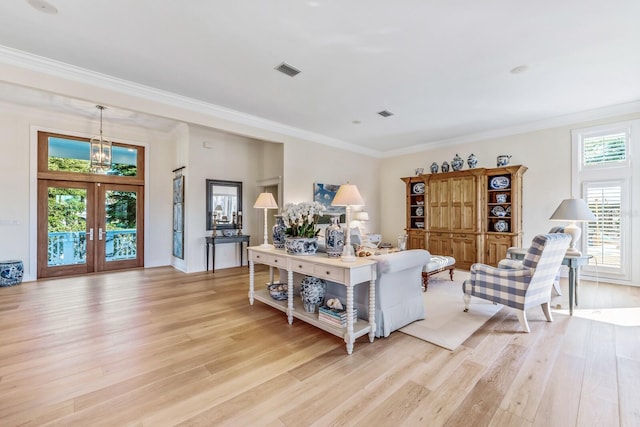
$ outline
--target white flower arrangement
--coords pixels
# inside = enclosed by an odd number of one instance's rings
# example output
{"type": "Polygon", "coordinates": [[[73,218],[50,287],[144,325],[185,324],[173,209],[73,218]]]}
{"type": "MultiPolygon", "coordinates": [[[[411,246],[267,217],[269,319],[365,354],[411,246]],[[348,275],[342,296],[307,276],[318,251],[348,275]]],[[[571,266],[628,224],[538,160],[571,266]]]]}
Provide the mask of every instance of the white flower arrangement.
{"type": "Polygon", "coordinates": [[[327,208],[318,202],[303,202],[298,204],[290,203],[286,204],[284,209],[282,218],[287,228],[285,234],[290,237],[303,237],[310,238],[317,237],[320,230],[316,228],[319,217],[323,215],[327,208]]]}

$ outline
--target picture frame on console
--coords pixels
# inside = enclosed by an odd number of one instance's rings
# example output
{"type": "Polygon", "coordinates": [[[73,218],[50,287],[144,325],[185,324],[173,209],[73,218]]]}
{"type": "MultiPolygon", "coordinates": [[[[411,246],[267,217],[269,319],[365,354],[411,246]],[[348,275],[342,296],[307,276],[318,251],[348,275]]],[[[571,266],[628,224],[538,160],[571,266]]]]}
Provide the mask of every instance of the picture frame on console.
{"type": "Polygon", "coordinates": [[[313,183],[313,200],[325,206],[326,210],[323,216],[319,218],[318,224],[330,224],[330,219],[332,214],[340,214],[340,223],[346,223],[346,209],[342,206],[332,206],[331,204],[340,186],[339,184],[313,183]]]}

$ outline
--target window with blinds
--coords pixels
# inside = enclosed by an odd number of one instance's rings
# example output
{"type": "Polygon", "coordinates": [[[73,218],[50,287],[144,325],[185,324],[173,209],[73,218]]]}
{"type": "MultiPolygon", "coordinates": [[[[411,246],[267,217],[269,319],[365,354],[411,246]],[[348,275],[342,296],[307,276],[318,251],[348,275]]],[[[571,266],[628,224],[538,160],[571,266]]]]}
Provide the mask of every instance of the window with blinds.
{"type": "Polygon", "coordinates": [[[601,165],[605,164],[609,165],[617,163],[625,162],[627,158],[627,133],[617,133],[608,135],[593,137],[587,137],[582,140],[583,148],[582,152],[583,156],[583,166],[601,165]]]}
{"type": "Polygon", "coordinates": [[[627,281],[631,279],[631,270],[632,250],[631,239],[634,220],[630,214],[632,207],[633,173],[630,147],[639,143],[636,139],[640,129],[640,121],[634,120],[572,130],[573,167],[572,175],[572,193],[584,198],[598,220],[583,224],[583,237],[579,243],[583,253],[593,256],[593,260],[581,269],[585,276],[607,278],[615,280],[627,281]]]}
{"type": "Polygon", "coordinates": [[[597,221],[587,223],[586,242],[588,255],[593,255],[599,266],[607,269],[620,270],[623,266],[622,260],[623,256],[622,249],[624,245],[621,225],[623,196],[623,182],[617,181],[609,182],[585,182],[585,198],[591,211],[596,215],[597,221]]]}

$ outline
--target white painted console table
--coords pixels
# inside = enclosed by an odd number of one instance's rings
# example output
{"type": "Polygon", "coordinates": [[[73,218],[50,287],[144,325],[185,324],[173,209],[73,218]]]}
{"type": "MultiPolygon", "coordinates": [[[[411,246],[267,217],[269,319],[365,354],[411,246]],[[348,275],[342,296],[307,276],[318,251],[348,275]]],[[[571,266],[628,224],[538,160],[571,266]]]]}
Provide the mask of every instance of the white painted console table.
{"type": "Polygon", "coordinates": [[[324,253],[311,256],[294,256],[281,249],[257,247],[248,247],[248,254],[250,274],[249,293],[249,301],[252,306],[254,299],[287,313],[288,321],[292,325],[294,317],[344,339],[348,355],[352,353],[354,342],[357,338],[368,333],[370,342],[374,340],[376,327],[375,322],[375,295],[376,265],[375,261],[360,258],[353,262],[343,262],[339,259],[328,258],[324,253]],[[346,287],[347,328],[340,328],[319,320],[317,313],[307,313],[304,309],[300,300],[294,299],[293,272],[316,277],[342,284],[346,287]],[[273,267],[287,270],[288,288],[288,299],[284,301],[273,300],[266,288],[255,290],[254,263],[264,264],[270,266],[270,282],[273,282],[273,267]],[[369,321],[358,319],[354,325],[352,316],[354,305],[354,286],[364,282],[369,282],[369,321]]]}

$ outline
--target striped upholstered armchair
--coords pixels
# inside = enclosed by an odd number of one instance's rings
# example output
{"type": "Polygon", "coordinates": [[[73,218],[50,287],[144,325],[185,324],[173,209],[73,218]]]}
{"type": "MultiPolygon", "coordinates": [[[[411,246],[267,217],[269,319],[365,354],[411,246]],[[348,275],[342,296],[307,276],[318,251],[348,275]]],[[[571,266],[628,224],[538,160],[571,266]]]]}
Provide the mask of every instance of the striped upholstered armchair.
{"type": "Polygon", "coordinates": [[[556,233],[535,236],[521,264],[514,268],[498,268],[482,264],[472,264],[471,269],[471,277],[463,283],[465,313],[469,308],[470,297],[473,296],[511,307],[517,310],[518,319],[522,327],[526,332],[530,332],[525,310],[533,306],[540,305],[548,321],[552,321],[549,305],[553,281],[563,259],[571,239],[569,235],[562,233],[556,233]]]}

